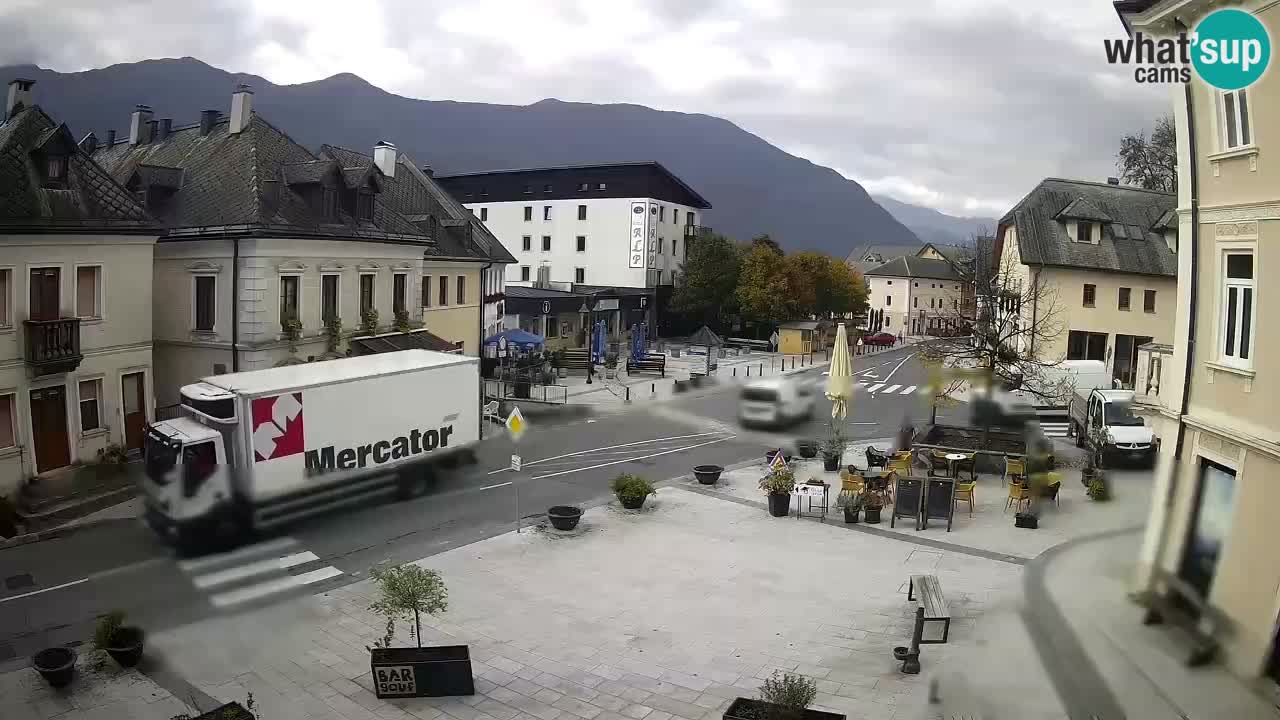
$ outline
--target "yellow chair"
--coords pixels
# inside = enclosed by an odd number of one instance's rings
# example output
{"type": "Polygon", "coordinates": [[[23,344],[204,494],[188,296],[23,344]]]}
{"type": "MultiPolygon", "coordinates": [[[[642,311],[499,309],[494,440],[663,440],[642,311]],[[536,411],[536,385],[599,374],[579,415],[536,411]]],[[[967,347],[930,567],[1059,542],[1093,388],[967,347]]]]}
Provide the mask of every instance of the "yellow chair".
{"type": "Polygon", "coordinates": [[[972,518],[975,498],[974,494],[976,486],[976,482],[970,482],[966,483],[956,483],[955,490],[954,499],[956,503],[963,502],[967,502],[969,506],[969,514],[972,518]]]}
{"type": "Polygon", "coordinates": [[[841,472],[841,490],[838,499],[846,499],[850,497],[855,497],[863,492],[864,484],[861,477],[849,475],[846,470],[841,472]]]}
{"type": "Polygon", "coordinates": [[[905,476],[911,475],[912,464],[909,451],[905,457],[894,456],[888,461],[885,467],[886,472],[893,471],[905,476]]]}
{"type": "Polygon", "coordinates": [[[1008,496],[1005,509],[1005,513],[1010,506],[1014,506],[1016,511],[1020,511],[1025,503],[1029,508],[1030,500],[1030,496],[1026,485],[1016,482],[1011,481],[1008,486],[1008,496]]]}
{"type": "Polygon", "coordinates": [[[1002,475],[1002,487],[1008,479],[1017,482],[1024,480],[1026,476],[1025,463],[1023,459],[1013,459],[1006,456],[1005,461],[1005,469],[1002,475]]]}

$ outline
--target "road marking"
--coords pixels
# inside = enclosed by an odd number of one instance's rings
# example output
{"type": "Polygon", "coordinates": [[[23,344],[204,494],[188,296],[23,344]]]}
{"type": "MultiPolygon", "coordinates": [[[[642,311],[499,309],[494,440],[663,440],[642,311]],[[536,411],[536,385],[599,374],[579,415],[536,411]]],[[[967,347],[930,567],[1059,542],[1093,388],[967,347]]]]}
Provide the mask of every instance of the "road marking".
{"type": "Polygon", "coordinates": [[[911,394],[916,391],[917,387],[916,385],[910,385],[902,390],[900,394],[907,395],[911,394]]]}
{"type": "Polygon", "coordinates": [[[258,599],[294,588],[311,584],[342,575],[343,572],[332,566],[322,568],[299,575],[289,575],[266,582],[211,596],[210,601],[215,607],[222,608],[258,599]]]}
{"type": "Polygon", "coordinates": [[[915,353],[911,353],[903,358],[884,379],[885,382],[889,382],[892,378],[895,373],[900,369],[902,365],[910,359],[915,356],[915,353]]]}
{"type": "MultiPolygon", "coordinates": [[[[664,441],[702,437],[718,434],[713,432],[686,435],[652,439],[596,448],[545,458],[524,463],[527,466],[564,458],[619,448],[664,441]]],[[[488,476],[511,470],[510,466],[487,472],[488,476]]]]}
{"type": "Polygon", "coordinates": [[[902,385],[894,384],[884,389],[884,393],[889,394],[896,392],[902,385]]]}
{"type": "Polygon", "coordinates": [[[282,570],[320,559],[312,552],[306,551],[282,557],[262,560],[232,567],[219,571],[193,578],[193,583],[195,587],[202,590],[240,580],[271,571],[282,570]]]}
{"type": "Polygon", "coordinates": [[[536,480],[563,475],[571,473],[585,471],[654,457],[695,448],[724,441],[730,439],[735,436],[729,436],[685,447],[668,450],[647,455],[608,462],[586,467],[568,470],[537,476],[531,479],[536,480]]]}
{"type": "Polygon", "coordinates": [[[485,486],[477,489],[478,491],[482,491],[504,487],[514,484],[509,481],[507,482],[501,483],[485,486]]]}
{"type": "Polygon", "coordinates": [[[73,586],[87,582],[90,579],[86,577],[81,579],[42,589],[4,598],[0,598],[0,603],[6,602],[40,594],[51,591],[73,586]]]}
{"type": "Polygon", "coordinates": [[[882,382],[877,384],[873,385],[868,388],[868,392],[873,393],[877,392],[881,388],[885,386],[882,382]]]}
{"type": "Polygon", "coordinates": [[[253,556],[260,555],[294,546],[298,543],[294,538],[286,536],[240,548],[229,552],[178,562],[178,566],[182,571],[193,574],[212,566],[232,562],[253,556]]]}

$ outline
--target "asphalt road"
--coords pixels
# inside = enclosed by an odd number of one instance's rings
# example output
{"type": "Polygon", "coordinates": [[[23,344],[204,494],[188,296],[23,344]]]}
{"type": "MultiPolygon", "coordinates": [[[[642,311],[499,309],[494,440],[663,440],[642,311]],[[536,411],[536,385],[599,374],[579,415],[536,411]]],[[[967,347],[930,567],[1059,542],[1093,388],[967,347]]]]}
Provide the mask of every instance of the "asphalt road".
{"type": "MultiPolygon", "coordinates": [[[[761,432],[739,428],[736,423],[738,387],[720,384],[664,404],[560,423],[537,421],[518,445],[503,436],[484,441],[478,450],[478,464],[442,478],[432,493],[407,502],[390,502],[315,518],[252,541],[232,552],[191,559],[178,558],[138,521],[121,521],[93,527],[56,539],[0,551],[0,671],[14,668],[39,648],[89,638],[95,618],[111,609],[125,610],[132,622],[156,631],[222,612],[232,612],[302,594],[316,593],[362,579],[376,563],[414,560],[513,529],[518,514],[530,524],[551,505],[587,503],[609,497],[608,481],[620,472],[634,472],[658,481],[687,474],[694,464],[731,464],[760,457],[765,449],[804,437],[824,437],[831,406],[819,392],[814,420],[783,431],[761,432]],[[510,455],[518,452],[525,462],[520,474],[509,471],[510,455]]],[[[903,418],[928,413],[921,398],[907,388],[924,384],[923,372],[909,348],[854,358],[861,388],[850,407],[849,435],[856,439],[892,437],[903,418]]],[[[796,375],[797,381],[821,384],[823,365],[796,375]]]]}

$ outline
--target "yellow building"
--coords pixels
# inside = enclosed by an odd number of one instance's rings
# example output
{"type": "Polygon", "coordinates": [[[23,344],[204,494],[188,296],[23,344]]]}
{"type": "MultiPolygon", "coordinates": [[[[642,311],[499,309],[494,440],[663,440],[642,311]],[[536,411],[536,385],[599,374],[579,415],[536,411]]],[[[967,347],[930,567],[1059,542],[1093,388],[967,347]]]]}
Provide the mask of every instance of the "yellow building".
{"type": "Polygon", "coordinates": [[[781,324],[778,329],[779,341],[779,352],[786,354],[807,354],[813,352],[820,352],[825,349],[824,324],[820,321],[793,321],[781,324]]]}
{"type": "MultiPolygon", "coordinates": [[[[1280,418],[1275,411],[1280,392],[1280,336],[1266,330],[1271,309],[1280,313],[1280,295],[1261,282],[1280,255],[1280,166],[1273,170],[1265,161],[1271,131],[1280,117],[1280,75],[1273,68],[1248,88],[1223,93],[1193,75],[1190,84],[1170,86],[1178,143],[1178,292],[1171,354],[1151,347],[1146,367],[1155,384],[1143,389],[1162,438],[1159,470],[1136,583],[1140,589],[1150,587],[1158,571],[1178,576],[1224,617],[1223,658],[1229,668],[1260,691],[1275,692],[1280,673],[1280,648],[1275,638],[1280,608],[1280,530],[1274,512],[1280,505],[1280,418]]],[[[1207,2],[1164,1],[1115,3],[1130,32],[1167,37],[1195,25],[1205,13],[1219,6],[1207,2]]],[[[1273,38],[1280,37],[1280,7],[1274,2],[1244,2],[1239,5],[1261,19],[1273,38]]]]}

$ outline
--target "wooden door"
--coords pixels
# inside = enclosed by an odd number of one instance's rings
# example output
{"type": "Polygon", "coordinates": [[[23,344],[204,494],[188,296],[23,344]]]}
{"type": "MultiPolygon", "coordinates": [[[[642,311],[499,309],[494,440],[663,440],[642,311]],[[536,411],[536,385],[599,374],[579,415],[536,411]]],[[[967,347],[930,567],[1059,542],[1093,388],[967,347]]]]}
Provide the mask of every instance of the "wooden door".
{"type": "Polygon", "coordinates": [[[60,316],[60,269],[56,267],[31,268],[29,282],[29,320],[57,320],[60,316]]]}
{"type": "Polygon", "coordinates": [[[32,430],[37,472],[42,472],[70,465],[69,439],[67,425],[66,392],[64,387],[57,386],[30,391],[30,399],[32,430]]]}
{"type": "Polygon", "coordinates": [[[146,423],[145,384],[145,372],[137,372],[122,375],[122,401],[125,435],[125,449],[130,450],[142,450],[146,423]]]}

